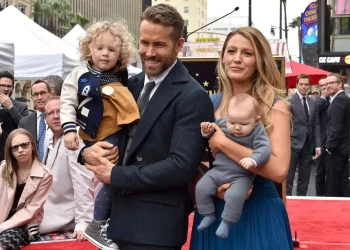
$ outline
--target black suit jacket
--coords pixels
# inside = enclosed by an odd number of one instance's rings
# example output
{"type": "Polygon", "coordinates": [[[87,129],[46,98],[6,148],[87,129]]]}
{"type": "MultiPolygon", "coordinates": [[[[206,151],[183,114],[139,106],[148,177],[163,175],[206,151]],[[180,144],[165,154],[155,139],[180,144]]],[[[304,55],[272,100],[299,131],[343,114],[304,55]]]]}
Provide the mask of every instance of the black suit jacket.
{"type": "MultiPolygon", "coordinates": [[[[113,203],[109,228],[109,238],[116,242],[120,240],[140,244],[179,247],[185,243],[187,238],[188,216],[193,209],[192,201],[188,191],[188,184],[195,176],[201,161],[207,142],[201,135],[200,128],[200,122],[213,120],[213,106],[208,95],[201,85],[192,78],[179,59],[176,64],[159,86],[146,107],[138,125],[127,157],[125,166],[115,166],[112,171],[111,180],[111,187],[114,193],[113,203]]],[[[129,79],[128,87],[136,100],[143,88],[145,74],[141,73],[129,79]]]]}
{"type": "Polygon", "coordinates": [[[27,130],[33,137],[36,143],[37,143],[37,114],[34,110],[34,112],[27,116],[22,118],[19,123],[19,128],[23,128],[27,130]]]}
{"type": "Polygon", "coordinates": [[[350,110],[350,101],[348,96],[344,92],[340,92],[332,101],[330,107],[328,111],[327,138],[325,148],[331,153],[337,150],[345,153],[349,152],[349,134],[350,116],[349,118],[350,110]]]}
{"type": "Polygon", "coordinates": [[[16,101],[11,98],[12,104],[13,102],[13,106],[12,108],[8,110],[11,117],[17,128],[17,125],[18,127],[20,121],[23,117],[28,116],[28,108],[26,104],[16,101]]]}
{"type": "Polygon", "coordinates": [[[329,104],[328,104],[327,100],[321,97],[317,97],[316,100],[318,111],[319,116],[320,134],[321,143],[322,147],[323,147],[326,141],[327,129],[327,121],[329,104]]]}

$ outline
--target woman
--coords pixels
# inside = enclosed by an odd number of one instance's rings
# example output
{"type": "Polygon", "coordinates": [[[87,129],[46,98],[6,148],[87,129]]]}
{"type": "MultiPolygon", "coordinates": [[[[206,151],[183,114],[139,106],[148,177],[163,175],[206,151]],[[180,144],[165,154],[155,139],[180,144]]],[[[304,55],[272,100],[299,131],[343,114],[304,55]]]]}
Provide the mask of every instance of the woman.
{"type": "Polygon", "coordinates": [[[16,129],[9,134],[5,146],[5,159],[0,166],[0,250],[12,250],[19,249],[30,243],[34,236],[37,235],[39,226],[43,216],[43,206],[49,194],[52,182],[52,177],[48,169],[40,162],[33,137],[25,129],[16,129]]]}
{"type": "MultiPolygon", "coordinates": [[[[293,249],[293,245],[288,218],[285,207],[276,190],[274,182],[282,182],[287,175],[290,159],[290,115],[287,104],[284,100],[280,99],[282,92],[280,74],[274,61],[268,41],[257,29],[250,27],[243,27],[231,32],[227,37],[223,46],[217,68],[220,81],[219,94],[212,96],[215,112],[215,120],[225,116],[230,98],[240,93],[248,93],[257,99],[261,108],[261,118],[271,143],[271,156],[267,163],[259,167],[250,170],[257,175],[254,182],[253,190],[244,206],[242,215],[239,221],[233,225],[228,238],[224,240],[216,237],[215,232],[221,220],[220,216],[224,207],[223,190],[228,188],[229,184],[218,189],[218,197],[223,198],[215,200],[216,214],[216,221],[209,229],[203,232],[198,232],[197,227],[202,217],[196,213],[194,219],[191,243],[191,250],[280,250],[293,249]]],[[[220,151],[236,162],[250,155],[252,150],[236,143],[227,138],[221,130],[217,128],[217,132],[212,137],[209,142],[213,155],[220,151]]]]}

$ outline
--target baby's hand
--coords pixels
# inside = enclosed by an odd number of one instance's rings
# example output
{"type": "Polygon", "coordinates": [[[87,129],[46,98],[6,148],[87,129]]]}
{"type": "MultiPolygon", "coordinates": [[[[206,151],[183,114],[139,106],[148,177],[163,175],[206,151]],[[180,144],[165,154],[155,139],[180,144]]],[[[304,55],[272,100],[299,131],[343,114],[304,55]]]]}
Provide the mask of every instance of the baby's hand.
{"type": "Polygon", "coordinates": [[[77,134],[74,132],[70,132],[64,135],[64,144],[66,148],[73,151],[77,150],[79,146],[79,142],[77,134]]]}
{"type": "Polygon", "coordinates": [[[244,168],[248,170],[249,169],[253,167],[255,167],[255,163],[251,160],[253,159],[248,158],[244,158],[240,160],[239,164],[244,168]]]}
{"type": "Polygon", "coordinates": [[[204,134],[210,134],[213,130],[213,123],[209,122],[202,122],[200,125],[202,130],[204,134]]]}

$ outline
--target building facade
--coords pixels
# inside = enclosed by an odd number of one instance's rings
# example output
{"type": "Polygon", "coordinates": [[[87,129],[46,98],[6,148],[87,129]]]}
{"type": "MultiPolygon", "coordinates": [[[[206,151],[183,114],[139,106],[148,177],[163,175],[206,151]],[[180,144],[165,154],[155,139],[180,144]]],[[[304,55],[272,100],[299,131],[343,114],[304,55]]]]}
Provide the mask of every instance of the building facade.
{"type": "MultiPolygon", "coordinates": [[[[208,37],[211,38],[220,38],[220,41],[224,41],[226,38],[227,34],[236,29],[240,27],[247,26],[248,26],[248,17],[246,16],[234,16],[232,17],[226,17],[215,22],[207,27],[208,37]]],[[[208,23],[212,22],[220,17],[209,17],[208,19],[208,23]]]]}
{"type": "Polygon", "coordinates": [[[0,10],[8,5],[13,5],[17,8],[23,13],[29,17],[31,17],[31,11],[32,13],[33,4],[37,1],[35,0],[0,0],[0,10]]]}
{"type": "MultiPolygon", "coordinates": [[[[185,26],[187,26],[187,32],[188,34],[207,24],[207,0],[152,0],[152,5],[163,3],[168,4],[176,8],[182,16],[185,22],[185,26]]],[[[199,38],[208,37],[204,32],[207,30],[205,28],[189,36],[188,39],[189,42],[195,40],[195,38],[199,38]]]]}
{"type": "Polygon", "coordinates": [[[318,5],[319,17],[323,18],[319,25],[322,30],[321,35],[323,35],[324,39],[320,41],[318,48],[319,55],[318,60],[320,68],[332,72],[339,73],[347,78],[347,83],[350,84],[350,11],[350,0],[319,0],[318,5]]]}
{"type": "MultiPolygon", "coordinates": [[[[96,21],[105,20],[117,20],[122,19],[126,20],[130,32],[137,42],[139,38],[139,31],[140,17],[142,12],[143,4],[143,0],[76,0],[67,0],[70,4],[72,8],[72,13],[78,13],[82,16],[87,19],[92,23],[96,21]]],[[[49,23],[48,18],[41,18],[38,22],[40,25],[48,29],[49,23]]],[[[65,35],[68,31],[57,30],[52,32],[61,37],[65,35]]],[[[48,2],[48,0],[38,0],[42,3],[48,2]]]]}

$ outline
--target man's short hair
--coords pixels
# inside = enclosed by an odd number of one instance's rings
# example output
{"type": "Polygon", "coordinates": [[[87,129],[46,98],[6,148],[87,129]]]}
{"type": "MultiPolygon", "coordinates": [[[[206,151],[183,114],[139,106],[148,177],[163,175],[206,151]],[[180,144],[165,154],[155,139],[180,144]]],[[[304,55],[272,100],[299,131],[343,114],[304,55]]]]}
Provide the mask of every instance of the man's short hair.
{"type": "Polygon", "coordinates": [[[49,75],[41,79],[46,82],[47,82],[50,88],[54,89],[54,94],[58,96],[62,95],[61,94],[61,92],[62,86],[64,81],[63,81],[62,77],[61,77],[57,75],[49,75]]]}
{"type": "Polygon", "coordinates": [[[331,73],[326,76],[328,77],[332,77],[332,76],[336,77],[337,81],[339,81],[342,85],[343,89],[344,87],[344,80],[342,76],[340,74],[336,73],[331,73]]]}
{"type": "Polygon", "coordinates": [[[166,4],[159,4],[157,5],[151,6],[146,9],[142,14],[140,19],[142,23],[142,21],[146,20],[152,23],[170,27],[174,28],[173,29],[171,36],[173,42],[176,42],[183,36],[184,20],[181,15],[175,8],[170,5],[166,4]]]}
{"type": "Polygon", "coordinates": [[[7,71],[0,71],[0,79],[3,78],[8,78],[12,80],[12,87],[14,84],[14,76],[11,72],[7,71]]]}
{"type": "Polygon", "coordinates": [[[33,84],[32,82],[31,89],[31,95],[32,93],[32,89],[33,85],[41,83],[44,83],[46,86],[49,94],[50,92],[50,87],[47,82],[46,82],[43,80],[36,80],[33,84]]]}
{"type": "Polygon", "coordinates": [[[308,79],[309,81],[309,85],[311,81],[309,75],[305,74],[301,74],[299,75],[298,76],[296,80],[296,84],[300,83],[299,82],[299,79],[308,79]]]}
{"type": "Polygon", "coordinates": [[[46,101],[45,106],[45,108],[47,104],[52,101],[56,100],[60,100],[60,97],[58,96],[53,96],[51,97],[46,101]]]}

